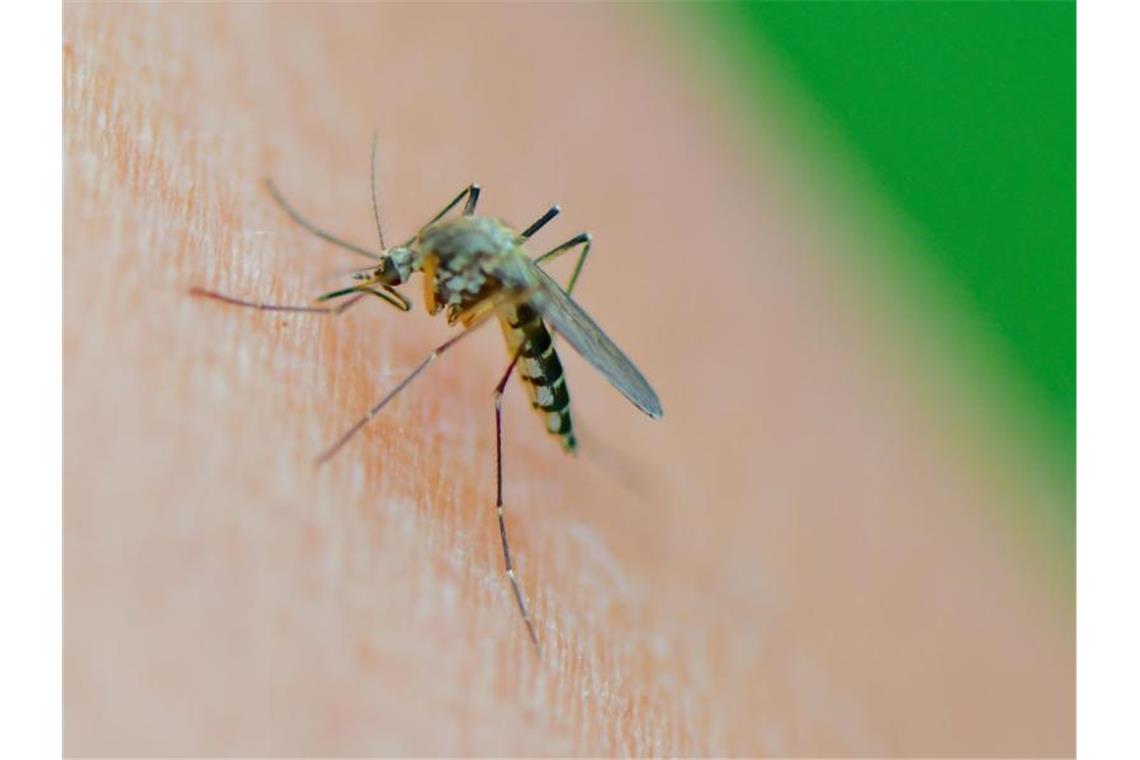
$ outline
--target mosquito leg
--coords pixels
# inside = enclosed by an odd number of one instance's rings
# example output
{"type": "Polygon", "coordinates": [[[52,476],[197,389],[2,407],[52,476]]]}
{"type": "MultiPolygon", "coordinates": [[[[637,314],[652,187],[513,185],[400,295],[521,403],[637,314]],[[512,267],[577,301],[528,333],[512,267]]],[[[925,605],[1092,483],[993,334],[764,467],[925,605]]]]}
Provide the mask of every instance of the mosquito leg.
{"type": "Polygon", "coordinates": [[[331,446],[315,460],[315,465],[320,466],[328,461],[358,432],[374,418],[391,400],[414,380],[430,364],[447,350],[487,321],[486,317],[493,313],[493,311],[467,326],[464,330],[436,348],[395,387],[378,402],[359,420],[350,428],[331,446]]]}
{"type": "Polygon", "coordinates": [[[538,264],[554,258],[578,246],[583,246],[566,288],[567,295],[572,293],[590,250],[592,237],[589,233],[582,233],[543,254],[533,261],[538,264]]]}
{"type": "Polygon", "coordinates": [[[469,187],[469,194],[463,212],[463,216],[469,216],[474,213],[480,192],[480,188],[477,184],[473,183],[469,187]]]}
{"type": "Polygon", "coordinates": [[[372,287],[365,285],[360,285],[327,293],[318,297],[316,301],[325,301],[356,293],[370,294],[375,296],[404,312],[410,311],[411,303],[405,296],[395,289],[385,285],[381,286],[383,292],[379,291],[372,287]]]}
{"type": "MultiPolygon", "coordinates": [[[[473,183],[462,191],[448,204],[428,222],[423,226],[425,228],[435,223],[466,198],[467,202],[464,207],[464,215],[469,215],[474,212],[475,208],[480,192],[479,184],[473,183]]],[[[414,236],[403,243],[404,248],[413,242],[414,236]]]]}
{"type": "Polygon", "coordinates": [[[519,243],[523,242],[529,238],[537,232],[560,213],[560,206],[554,205],[541,217],[520,234],[518,238],[519,243]]]}
{"type": "Polygon", "coordinates": [[[505,523],[503,497],[502,448],[502,394],[521,353],[521,344],[494,390],[495,423],[496,427],[496,509],[506,573],[511,583],[513,591],[520,613],[527,628],[528,634],[537,654],[541,654],[538,639],[525,600],[521,587],[513,567],[505,523]]]}
{"type": "Polygon", "coordinates": [[[236,298],[220,293],[193,286],[189,292],[193,295],[207,298],[229,304],[264,311],[339,315],[363,299],[369,292],[380,295],[374,291],[359,291],[356,296],[336,306],[304,306],[282,305],[251,301],[236,298]]]}
{"type": "Polygon", "coordinates": [[[374,260],[380,260],[382,256],[361,247],[348,242],[320,229],[303,217],[285,200],[271,179],[266,178],[265,183],[268,190],[274,199],[290,218],[307,230],[318,237],[337,246],[374,260]]]}

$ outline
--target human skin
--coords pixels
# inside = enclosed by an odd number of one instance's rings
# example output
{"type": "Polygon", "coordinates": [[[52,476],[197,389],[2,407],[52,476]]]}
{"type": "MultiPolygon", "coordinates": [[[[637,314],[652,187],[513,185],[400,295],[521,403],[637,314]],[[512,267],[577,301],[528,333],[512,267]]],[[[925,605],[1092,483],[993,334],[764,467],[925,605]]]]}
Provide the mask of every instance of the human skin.
{"type": "Polygon", "coordinates": [[[66,6],[64,15],[65,753],[72,754],[1053,755],[1073,753],[1073,604],[1038,556],[1010,534],[1000,515],[1055,498],[1033,483],[997,483],[963,454],[980,441],[942,434],[966,401],[940,390],[915,390],[886,339],[828,269],[827,237],[767,178],[740,161],[740,147],[671,66],[665,36],[643,30],[632,14],[593,7],[66,6]],[[424,314],[418,280],[406,289],[417,308],[404,315],[376,301],[337,317],[261,314],[189,296],[194,285],[275,303],[302,304],[345,281],[344,269],[367,263],[316,239],[283,216],[259,181],[269,173],[306,216],[362,245],[375,241],[368,190],[368,145],[376,128],[381,212],[389,242],[407,237],[473,178],[484,187],[479,210],[525,226],[556,200],[565,210],[532,243],[536,254],[587,228],[596,239],[576,297],[651,379],[665,406],[662,421],[645,418],[563,345],[582,454],[567,458],[513,385],[505,396],[505,498],[513,548],[543,649],[532,652],[503,572],[494,512],[493,386],[509,359],[493,327],[444,355],[324,468],[312,459],[451,331],[424,314]]]}

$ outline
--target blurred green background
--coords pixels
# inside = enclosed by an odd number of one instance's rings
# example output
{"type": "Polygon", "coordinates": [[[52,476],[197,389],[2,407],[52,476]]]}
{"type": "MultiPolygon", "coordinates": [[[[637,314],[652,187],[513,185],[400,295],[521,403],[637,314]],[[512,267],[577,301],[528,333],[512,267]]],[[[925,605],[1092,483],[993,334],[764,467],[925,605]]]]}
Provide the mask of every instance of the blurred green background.
{"type": "MultiPolygon", "coordinates": [[[[904,248],[883,246],[870,271],[903,271],[918,265],[954,293],[955,301],[986,334],[986,345],[997,349],[1001,391],[979,373],[970,392],[981,394],[1018,434],[1064,493],[1063,514],[1055,515],[1071,536],[1075,521],[1076,345],[1076,12],[1074,3],[936,2],[709,4],[686,9],[713,42],[715,65],[726,69],[738,91],[771,94],[773,62],[784,82],[811,104],[815,133],[834,135],[835,160],[854,162],[921,244],[904,248]],[[1019,395],[1019,404],[1008,405],[1002,395],[1019,395]]],[[[748,107],[771,109],[772,103],[758,97],[748,107]]]]}

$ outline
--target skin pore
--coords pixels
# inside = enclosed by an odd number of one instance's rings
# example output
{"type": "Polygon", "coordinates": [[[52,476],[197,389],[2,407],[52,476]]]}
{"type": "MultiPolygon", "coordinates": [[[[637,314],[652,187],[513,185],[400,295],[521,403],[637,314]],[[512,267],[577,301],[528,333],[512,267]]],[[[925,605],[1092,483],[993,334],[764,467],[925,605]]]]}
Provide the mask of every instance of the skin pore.
{"type": "MultiPolygon", "coordinates": [[[[659,41],[620,12],[593,7],[67,6],[64,13],[65,751],[69,754],[638,754],[1063,754],[1073,751],[1072,610],[1032,551],[1016,541],[998,516],[1008,506],[1055,498],[1032,481],[997,484],[961,454],[978,442],[943,433],[960,400],[922,391],[888,359],[894,349],[827,270],[828,239],[767,179],[742,164],[720,122],[667,63],[659,41]],[[401,290],[415,305],[406,315],[376,300],[335,316],[260,313],[190,297],[194,285],[268,303],[310,304],[366,262],[316,239],[281,212],[261,183],[267,174],[306,217],[370,250],[377,247],[369,197],[368,146],[377,129],[379,209],[391,240],[404,240],[473,178],[483,187],[479,210],[525,227],[556,201],[563,213],[535,237],[532,256],[588,229],[595,238],[575,296],[660,392],[665,418],[646,418],[561,343],[581,452],[570,458],[545,431],[514,381],[504,393],[504,503],[515,561],[544,652],[536,659],[504,575],[494,508],[494,386],[510,359],[494,326],[449,350],[322,469],[312,460],[453,331],[425,314],[418,279],[401,290]]],[[[563,283],[574,265],[568,256],[549,269],[563,283]]]]}

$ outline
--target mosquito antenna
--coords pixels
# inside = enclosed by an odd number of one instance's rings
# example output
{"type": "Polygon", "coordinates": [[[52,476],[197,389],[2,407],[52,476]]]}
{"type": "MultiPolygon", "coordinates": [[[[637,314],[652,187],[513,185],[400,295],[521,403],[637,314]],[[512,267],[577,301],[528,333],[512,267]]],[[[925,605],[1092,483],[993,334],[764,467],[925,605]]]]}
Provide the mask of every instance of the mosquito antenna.
{"type": "Polygon", "coordinates": [[[370,176],[371,186],[371,196],[376,226],[382,251],[386,249],[383,236],[378,207],[376,188],[376,153],[378,137],[377,133],[374,129],[372,140],[371,149],[371,172],[370,176]]]}

